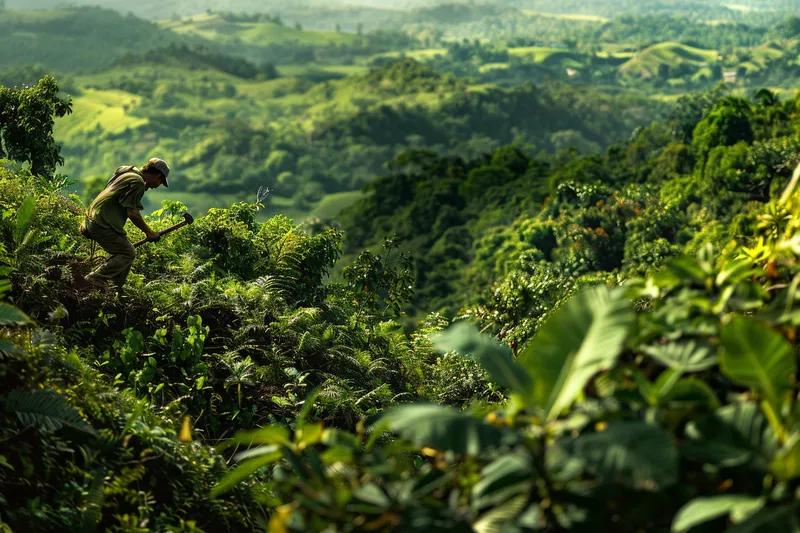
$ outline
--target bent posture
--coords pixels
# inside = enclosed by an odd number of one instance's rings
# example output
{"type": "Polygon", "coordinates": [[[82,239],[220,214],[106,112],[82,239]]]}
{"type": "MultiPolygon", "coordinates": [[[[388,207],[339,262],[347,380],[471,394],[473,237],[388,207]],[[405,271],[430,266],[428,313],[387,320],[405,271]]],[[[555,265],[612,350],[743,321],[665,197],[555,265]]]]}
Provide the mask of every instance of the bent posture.
{"type": "Polygon", "coordinates": [[[124,227],[128,219],[145,234],[149,242],[157,242],[161,236],[149,227],[141,215],[142,206],[141,201],[145,192],[150,189],[155,189],[162,185],[169,187],[167,179],[170,168],[164,160],[153,158],[141,170],[133,166],[119,167],[103,190],[89,206],[82,232],[93,240],[111,256],[105,264],[85,277],[86,281],[97,287],[107,287],[110,281],[119,289],[124,285],[135,257],[135,248],[128,239],[124,227]]]}

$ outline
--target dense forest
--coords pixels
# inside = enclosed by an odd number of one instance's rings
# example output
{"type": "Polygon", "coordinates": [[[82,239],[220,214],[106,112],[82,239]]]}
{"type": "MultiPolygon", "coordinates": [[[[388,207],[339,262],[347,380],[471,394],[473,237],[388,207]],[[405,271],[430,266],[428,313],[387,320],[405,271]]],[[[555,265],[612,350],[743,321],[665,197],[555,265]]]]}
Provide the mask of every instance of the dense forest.
{"type": "MultiPolygon", "coordinates": [[[[800,533],[800,443],[797,332],[800,321],[800,93],[796,92],[798,20],[754,0],[726,8],[702,1],[633,3],[596,1],[551,7],[541,2],[442,4],[415,2],[374,27],[312,29],[279,13],[215,11],[217,5],[185,12],[151,21],[95,7],[4,13],[0,19],[0,323],[0,533],[453,532],[800,533]],[[110,258],[80,230],[90,203],[119,165],[144,163],[154,155],[170,160],[169,187],[144,192],[144,222],[158,232],[188,220],[192,223],[138,247],[124,291],[90,287],[85,276],[110,258]],[[121,23],[152,36],[104,42],[121,23]]],[[[294,9],[333,23],[349,9],[332,4],[317,12],[299,3],[294,9]]],[[[151,236],[128,224],[130,242],[151,236]]],[[[386,3],[374,2],[369,15],[380,20],[386,3]]]]}

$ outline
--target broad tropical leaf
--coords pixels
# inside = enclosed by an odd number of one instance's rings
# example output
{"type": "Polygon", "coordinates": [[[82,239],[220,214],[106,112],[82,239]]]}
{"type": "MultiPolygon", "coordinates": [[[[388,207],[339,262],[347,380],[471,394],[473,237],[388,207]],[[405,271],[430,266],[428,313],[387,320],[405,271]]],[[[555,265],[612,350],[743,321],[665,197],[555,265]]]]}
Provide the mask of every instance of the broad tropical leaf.
{"type": "Polygon", "coordinates": [[[524,396],[529,396],[532,385],[532,380],[526,369],[515,361],[511,352],[508,348],[488,336],[480,334],[476,328],[465,323],[459,323],[454,326],[444,333],[434,337],[433,341],[436,348],[442,352],[457,351],[461,356],[470,357],[480,364],[488,373],[492,381],[524,396]]]}
{"type": "Polygon", "coordinates": [[[666,265],[666,271],[675,276],[682,282],[686,284],[702,284],[707,277],[711,275],[711,269],[709,268],[696,258],[688,256],[680,256],[669,261],[666,265]]]}
{"type": "Polygon", "coordinates": [[[520,361],[530,372],[533,378],[533,397],[538,406],[545,410],[548,420],[555,419],[564,409],[568,408],[593,376],[612,367],[620,354],[625,338],[636,317],[621,290],[610,290],[604,287],[594,287],[573,298],[559,310],[543,325],[538,334],[520,356],[520,361]]]}
{"type": "Polygon", "coordinates": [[[643,352],[667,367],[682,373],[699,372],[706,370],[717,364],[717,360],[710,346],[695,340],[690,341],[647,346],[642,348],[643,352]]]}
{"type": "Polygon", "coordinates": [[[735,525],[725,531],[728,533],[800,533],[800,506],[796,503],[774,508],[765,508],[760,511],[745,521],[735,525]]]}
{"type": "Polygon", "coordinates": [[[738,507],[745,505],[756,505],[760,502],[762,506],[764,500],[745,495],[726,495],[708,498],[698,498],[688,503],[679,511],[674,520],[672,526],[672,533],[683,533],[687,532],[692,528],[698,525],[717,518],[728,515],[738,507]]]}
{"type": "Polygon", "coordinates": [[[797,365],[792,345],[781,335],[751,318],[736,317],[723,327],[721,337],[724,348],[720,360],[721,367],[726,374],[739,383],[754,389],[769,403],[774,413],[778,413],[785,397],[791,389],[791,377],[797,373],[797,365]]]}
{"type": "Polygon", "coordinates": [[[485,467],[481,474],[481,480],[474,486],[472,494],[473,498],[472,504],[474,509],[478,510],[491,505],[498,505],[522,493],[527,492],[534,481],[534,473],[532,469],[530,456],[519,454],[504,455],[504,456],[485,467]]]}
{"type": "Polygon", "coordinates": [[[686,455],[720,466],[731,467],[746,465],[762,470],[766,470],[770,460],[778,450],[778,441],[774,431],[755,403],[739,403],[725,406],[717,410],[713,414],[689,424],[686,429],[686,434],[690,441],[683,449],[686,455]]]}
{"type": "Polygon", "coordinates": [[[770,468],[773,474],[781,481],[789,481],[800,477],[800,440],[795,440],[777,453],[775,459],[770,463],[770,468]]]}
{"type": "Polygon", "coordinates": [[[670,435],[660,428],[641,422],[617,422],[609,425],[604,431],[583,435],[564,444],[573,456],[583,461],[584,465],[603,483],[620,483],[633,488],[643,490],[653,490],[662,489],[676,483],[678,478],[678,451],[670,435]]]}
{"type": "Polygon", "coordinates": [[[419,446],[425,446],[442,451],[446,450],[461,454],[476,455],[488,449],[506,444],[512,444],[518,441],[518,435],[510,430],[489,425],[470,416],[465,415],[450,407],[426,404],[416,404],[396,407],[388,411],[376,424],[388,423],[389,428],[404,438],[419,446]]]}
{"type": "Polygon", "coordinates": [[[525,509],[528,499],[526,495],[519,495],[501,505],[492,509],[483,515],[473,524],[473,528],[476,533],[501,533],[506,524],[513,524],[516,516],[525,509]]]}
{"type": "Polygon", "coordinates": [[[82,516],[82,530],[88,533],[96,531],[99,522],[102,517],[102,511],[104,498],[105,470],[98,470],[94,472],[91,484],[88,491],[86,508],[82,516]]]}
{"type": "Polygon", "coordinates": [[[5,403],[5,410],[16,415],[22,424],[36,426],[40,431],[47,432],[54,431],[67,427],[94,434],[95,430],[83,419],[78,411],[63,396],[53,389],[30,391],[22,389],[16,389],[8,394],[5,403]]]}
{"type": "Polygon", "coordinates": [[[691,408],[704,407],[707,409],[716,409],[720,407],[720,403],[713,389],[704,381],[694,378],[686,378],[678,381],[663,399],[663,403],[669,406],[678,408],[682,407],[691,408]]]}
{"type": "Polygon", "coordinates": [[[17,246],[21,243],[28,230],[33,218],[35,210],[35,199],[31,196],[27,196],[23,201],[17,213],[16,226],[14,232],[14,239],[17,246]]]}
{"type": "Polygon", "coordinates": [[[382,512],[387,510],[392,506],[392,501],[386,493],[375,483],[367,483],[357,488],[353,493],[353,497],[367,507],[364,511],[369,512],[382,512]]]}
{"type": "Polygon", "coordinates": [[[287,427],[283,426],[269,426],[249,431],[244,431],[237,433],[234,437],[218,446],[216,450],[222,451],[232,446],[237,445],[251,446],[254,445],[289,445],[291,442],[289,438],[289,431],[287,427]]]}
{"type": "Polygon", "coordinates": [[[270,448],[270,453],[262,454],[256,457],[246,459],[239,463],[236,468],[226,474],[211,490],[211,496],[215,497],[230,490],[242,481],[257,471],[266,466],[280,460],[284,456],[280,448],[270,448]]]}
{"type": "Polygon", "coordinates": [[[8,304],[0,302],[0,326],[19,325],[24,325],[30,323],[30,318],[24,313],[15,307],[8,304]]]}
{"type": "MultiPolygon", "coordinates": [[[[0,278],[0,298],[3,298],[7,293],[11,291],[12,286],[10,280],[2,278],[0,278]]],[[[0,273],[0,277],[4,274],[0,273]]],[[[2,251],[1,249],[0,252],[2,251]]]]}

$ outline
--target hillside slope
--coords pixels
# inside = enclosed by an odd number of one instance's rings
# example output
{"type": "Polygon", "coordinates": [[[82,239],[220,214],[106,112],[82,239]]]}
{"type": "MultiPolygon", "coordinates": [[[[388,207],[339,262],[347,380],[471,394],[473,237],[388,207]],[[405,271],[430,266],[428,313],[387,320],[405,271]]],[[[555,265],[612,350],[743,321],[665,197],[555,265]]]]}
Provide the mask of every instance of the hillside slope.
{"type": "MultiPolygon", "coordinates": [[[[15,66],[38,63],[55,72],[70,72],[102,69],[111,65],[118,56],[131,52],[139,52],[176,42],[192,41],[160,27],[156,24],[136,17],[122,15],[115,11],[90,7],[32,12],[14,11],[4,11],[0,17],[0,69],[15,66]]],[[[198,43],[203,40],[195,39],[198,43]]]]}
{"type": "Polygon", "coordinates": [[[653,107],[645,99],[623,95],[614,97],[555,84],[507,89],[472,85],[466,80],[441,73],[406,59],[377,69],[365,75],[317,84],[297,79],[247,80],[213,70],[188,70],[171,66],[149,84],[139,83],[149,68],[137,64],[74,80],[83,91],[75,97],[75,114],[58,123],[56,133],[68,160],[66,171],[79,180],[102,177],[113,166],[110,154],[120,154],[128,161],[138,161],[155,153],[173,161],[182,179],[174,181],[177,189],[214,196],[224,193],[250,199],[260,187],[271,188],[275,200],[292,197],[295,204],[308,210],[326,194],[356,190],[380,173],[385,162],[404,149],[424,147],[442,153],[469,153],[519,137],[547,152],[573,146],[586,151],[596,150],[636,127],[653,119],[653,107]]]}
{"type": "Polygon", "coordinates": [[[220,14],[201,14],[195,16],[161,22],[160,26],[181,35],[189,35],[198,36],[222,44],[235,44],[242,43],[250,45],[263,46],[292,43],[313,46],[323,46],[345,44],[356,44],[363,43],[364,39],[353,34],[339,33],[332,31],[305,31],[281,24],[261,21],[248,20],[249,16],[239,20],[232,16],[220,14]]]}
{"type": "Polygon", "coordinates": [[[619,68],[619,73],[626,75],[643,78],[652,78],[658,76],[659,68],[680,69],[686,66],[693,68],[699,68],[706,67],[718,60],[719,55],[716,51],[697,48],[675,42],[667,42],[654,45],[636,54],[619,68]]]}

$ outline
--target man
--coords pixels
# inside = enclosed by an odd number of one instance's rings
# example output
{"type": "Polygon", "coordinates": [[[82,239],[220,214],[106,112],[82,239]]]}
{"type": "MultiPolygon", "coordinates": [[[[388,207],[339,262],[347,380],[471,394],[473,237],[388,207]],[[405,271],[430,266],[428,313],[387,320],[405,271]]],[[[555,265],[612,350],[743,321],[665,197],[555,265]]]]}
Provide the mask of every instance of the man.
{"type": "Polygon", "coordinates": [[[168,164],[160,159],[152,158],[141,170],[133,166],[122,167],[118,168],[103,190],[89,206],[84,224],[80,229],[83,234],[93,240],[111,256],[105,264],[86,276],[85,280],[94,286],[106,289],[111,281],[120,292],[126,280],[136,255],[134,246],[127,238],[124,227],[128,219],[147,236],[148,242],[157,242],[161,237],[148,226],[141,214],[143,208],[141,201],[145,191],[163,186],[169,187],[167,179],[170,171],[168,164]]]}

